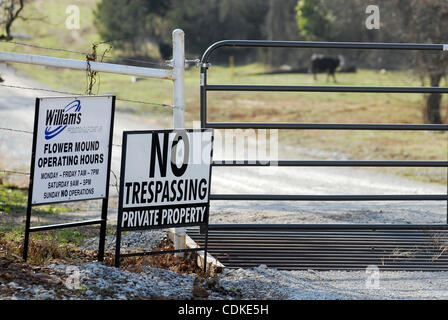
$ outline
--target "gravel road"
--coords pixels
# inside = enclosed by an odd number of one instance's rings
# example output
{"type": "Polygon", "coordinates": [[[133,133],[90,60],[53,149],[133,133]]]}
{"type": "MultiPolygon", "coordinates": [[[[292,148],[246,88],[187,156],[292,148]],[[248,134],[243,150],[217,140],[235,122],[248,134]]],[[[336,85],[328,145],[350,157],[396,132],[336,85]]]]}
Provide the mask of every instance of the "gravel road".
{"type": "MultiPolygon", "coordinates": [[[[224,283],[228,282],[244,291],[259,292],[255,298],[317,299],[379,299],[448,298],[448,273],[392,272],[381,272],[379,289],[366,289],[365,284],[367,276],[365,272],[343,272],[283,271],[260,267],[255,269],[226,271],[219,280],[224,283]]],[[[212,193],[267,193],[290,194],[438,194],[446,193],[446,187],[417,182],[402,178],[387,175],[370,170],[346,168],[265,168],[261,171],[257,168],[213,168],[212,193]]],[[[438,201],[412,202],[277,202],[268,201],[256,202],[243,201],[226,202],[218,201],[211,204],[211,223],[443,223],[446,218],[446,203],[438,201]]],[[[43,94],[34,92],[0,87],[0,126],[32,131],[35,97],[43,94]]],[[[0,166],[5,169],[28,170],[31,146],[31,134],[0,131],[0,166]]],[[[128,129],[147,129],[161,127],[156,121],[119,112],[115,124],[114,143],[120,144],[122,131],[128,129]]],[[[2,64],[0,72],[6,80],[4,84],[43,87],[2,64]]],[[[95,264],[85,264],[78,267],[90,274],[90,286],[103,286],[108,280],[100,281],[101,274],[120,271],[111,271],[106,267],[95,264]]],[[[170,274],[161,278],[177,286],[183,283],[178,290],[190,292],[192,278],[170,274]]],[[[118,174],[120,149],[114,147],[112,169],[118,174]]],[[[99,212],[92,207],[90,212],[71,215],[75,220],[84,215],[98,216],[99,212]]],[[[114,298],[131,298],[139,295],[129,294],[118,290],[114,298]]],[[[149,291],[147,293],[172,297],[171,292],[149,291]]],[[[115,211],[111,204],[110,221],[115,222],[115,211]]],[[[123,282],[123,288],[132,287],[133,283],[123,282]]],[[[309,150],[303,153],[305,160],[310,158],[309,150]]],[[[216,295],[215,298],[230,298],[225,295],[216,295]]],[[[239,298],[254,298],[249,295],[243,295],[239,298]]],[[[139,277],[154,277],[142,273],[139,277]]],[[[177,291],[172,295],[185,296],[177,291]]]]}
{"type": "Polygon", "coordinates": [[[26,285],[21,281],[0,281],[0,294],[2,299],[90,299],[95,300],[112,299],[116,300],[127,299],[200,299],[206,298],[210,300],[254,299],[313,300],[344,300],[351,299],[362,300],[433,299],[448,299],[448,272],[381,272],[376,285],[367,284],[368,275],[364,272],[348,272],[330,271],[326,272],[304,271],[280,271],[264,266],[248,269],[227,270],[206,282],[201,280],[195,284],[195,276],[190,274],[178,274],[168,270],[146,267],[140,273],[136,273],[105,266],[99,263],[92,262],[77,265],[53,264],[46,266],[48,276],[42,277],[46,282],[40,284],[26,285]],[[57,292],[52,289],[53,282],[63,286],[57,292]],[[72,282],[66,282],[70,277],[72,282]],[[195,290],[198,286],[202,290],[195,290]]]}

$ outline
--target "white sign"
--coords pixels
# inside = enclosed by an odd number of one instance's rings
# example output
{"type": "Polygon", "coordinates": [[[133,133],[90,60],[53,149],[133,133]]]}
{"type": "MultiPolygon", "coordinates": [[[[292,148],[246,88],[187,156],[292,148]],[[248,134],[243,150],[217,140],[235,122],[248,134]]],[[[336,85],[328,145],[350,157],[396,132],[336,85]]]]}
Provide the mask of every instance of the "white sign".
{"type": "Polygon", "coordinates": [[[58,97],[38,98],[36,102],[36,115],[34,127],[34,132],[32,168],[32,205],[39,204],[105,198],[108,185],[110,145],[114,104],[114,96],[86,96],[84,97],[58,97]]]}
{"type": "Polygon", "coordinates": [[[168,130],[124,132],[123,144],[119,215],[119,226],[123,229],[130,229],[163,228],[175,226],[196,225],[208,222],[209,199],[213,132],[210,128],[201,130],[168,130]]]}

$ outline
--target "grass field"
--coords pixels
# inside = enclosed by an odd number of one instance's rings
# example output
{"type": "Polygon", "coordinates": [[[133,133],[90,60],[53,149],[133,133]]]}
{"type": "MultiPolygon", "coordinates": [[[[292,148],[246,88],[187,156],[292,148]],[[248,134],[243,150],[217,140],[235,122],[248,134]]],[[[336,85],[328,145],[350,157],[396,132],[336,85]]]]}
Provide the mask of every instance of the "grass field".
{"type": "MultiPolygon", "coordinates": [[[[327,93],[269,93],[214,92],[209,94],[208,105],[208,121],[228,121],[334,123],[422,123],[423,115],[424,97],[420,94],[327,93]]],[[[347,159],[372,160],[447,160],[447,134],[438,132],[380,131],[288,131],[279,133],[280,142],[307,148],[342,153],[347,159]]],[[[28,43],[85,52],[90,50],[92,43],[100,40],[93,25],[92,9],[95,5],[95,1],[36,1],[33,8],[28,6],[27,13],[35,17],[46,16],[46,22],[20,21],[15,27],[15,32],[32,36],[33,40],[22,40],[28,43]],[[70,4],[78,4],[81,10],[81,31],[70,31],[65,28],[65,7],[70,4]]],[[[328,85],[323,74],[316,82],[309,74],[292,74],[272,75],[262,74],[269,69],[259,63],[237,67],[233,70],[223,66],[211,66],[208,76],[208,83],[235,84],[249,84],[328,85]]],[[[172,84],[168,81],[145,79],[132,83],[129,76],[101,74],[94,93],[114,93],[120,98],[168,104],[172,104],[172,84]]],[[[15,65],[18,69],[50,88],[65,91],[83,93],[86,88],[86,73],[82,71],[73,71],[26,65],[15,65]]],[[[383,74],[373,70],[361,70],[355,74],[337,74],[339,85],[421,86],[418,77],[410,71],[394,71],[383,74]]],[[[191,126],[191,121],[199,120],[199,71],[194,67],[186,72],[187,126],[191,126]]],[[[446,183],[446,170],[419,168],[392,168],[385,171],[419,180],[438,183],[446,183]]],[[[167,126],[171,125],[171,109],[147,105],[119,102],[117,108],[158,119],[167,126]]],[[[24,52],[83,59],[82,55],[64,52],[52,51],[1,43],[0,50],[24,52]]],[[[447,121],[447,102],[443,101],[442,116],[447,121]]],[[[188,34],[185,42],[188,48],[188,34]]],[[[112,51],[112,55],[120,54],[112,51]]]]}

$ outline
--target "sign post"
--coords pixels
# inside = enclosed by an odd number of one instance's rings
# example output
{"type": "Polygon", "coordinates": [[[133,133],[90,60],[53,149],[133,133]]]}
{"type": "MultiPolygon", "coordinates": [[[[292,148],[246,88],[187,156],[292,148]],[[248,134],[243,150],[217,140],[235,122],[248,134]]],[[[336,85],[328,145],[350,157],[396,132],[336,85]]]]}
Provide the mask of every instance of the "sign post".
{"type": "Polygon", "coordinates": [[[103,262],[104,254],[104,240],[106,231],[109,183],[115,102],[115,96],[84,96],[80,97],[59,97],[37,98],[36,102],[31,163],[31,168],[23,256],[26,261],[28,256],[29,234],[33,232],[95,224],[100,224],[100,235],[98,260],[103,262]],[[101,219],[36,227],[30,227],[32,206],[94,199],[102,199],[102,210],[101,219]]]}
{"type": "Polygon", "coordinates": [[[201,226],[201,230],[205,231],[205,260],[204,266],[206,267],[210,188],[213,134],[212,129],[199,129],[175,130],[127,131],[123,132],[122,155],[118,211],[115,260],[115,266],[120,267],[120,257],[141,256],[154,254],[187,252],[204,250],[200,248],[178,249],[166,251],[150,251],[121,254],[120,250],[121,240],[121,233],[125,231],[137,231],[153,229],[163,229],[176,227],[201,226]]]}

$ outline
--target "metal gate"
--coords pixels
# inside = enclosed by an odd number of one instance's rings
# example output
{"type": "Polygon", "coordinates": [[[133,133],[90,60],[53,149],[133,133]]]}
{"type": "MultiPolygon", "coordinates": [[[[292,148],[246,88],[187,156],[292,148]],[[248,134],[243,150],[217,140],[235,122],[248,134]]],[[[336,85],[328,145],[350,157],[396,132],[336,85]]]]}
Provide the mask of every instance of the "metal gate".
{"type": "MultiPolygon", "coordinates": [[[[416,270],[428,269],[448,270],[448,258],[438,254],[437,248],[431,246],[434,242],[434,237],[443,238],[448,230],[448,224],[399,224],[387,225],[352,224],[316,225],[310,224],[298,225],[264,224],[246,225],[225,224],[209,226],[209,251],[230,267],[253,266],[261,264],[288,269],[351,269],[364,268],[372,263],[386,268],[416,270]],[[386,266],[383,258],[389,256],[394,242],[401,243],[405,249],[418,247],[419,255],[400,263],[392,263],[386,266]],[[434,257],[438,255],[435,264],[434,257]]],[[[213,44],[204,53],[201,60],[200,83],[200,97],[201,127],[221,129],[281,129],[304,130],[402,130],[425,131],[448,131],[448,124],[376,124],[310,123],[295,123],[207,122],[207,92],[212,91],[340,92],[355,93],[448,93],[448,88],[442,87],[342,86],[254,85],[207,84],[207,72],[210,58],[217,49],[227,47],[314,48],[359,49],[416,50],[425,51],[448,51],[447,45],[436,44],[384,43],[324,42],[224,40],[213,44]]],[[[251,200],[294,201],[448,201],[448,194],[402,195],[306,195],[252,194],[210,194],[210,200],[219,200],[246,201],[251,200]]],[[[448,161],[374,161],[294,160],[278,160],[275,164],[281,167],[308,167],[313,166],[326,167],[448,167],[448,161]]],[[[230,161],[214,162],[213,166],[269,166],[274,163],[264,161],[230,161]]],[[[190,231],[191,236],[198,241],[202,241],[200,234],[190,231]]]]}

